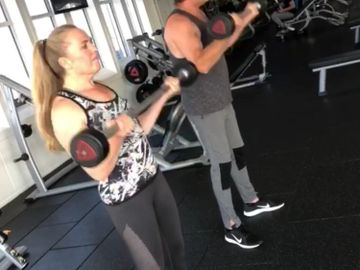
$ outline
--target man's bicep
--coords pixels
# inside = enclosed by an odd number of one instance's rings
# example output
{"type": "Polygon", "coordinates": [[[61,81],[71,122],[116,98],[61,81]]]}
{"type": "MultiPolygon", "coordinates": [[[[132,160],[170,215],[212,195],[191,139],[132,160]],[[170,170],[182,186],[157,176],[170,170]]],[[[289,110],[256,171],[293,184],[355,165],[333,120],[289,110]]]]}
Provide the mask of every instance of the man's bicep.
{"type": "Polygon", "coordinates": [[[182,26],[178,28],[178,30],[173,32],[174,34],[172,38],[172,43],[176,46],[176,50],[180,53],[182,57],[194,63],[196,62],[198,58],[201,53],[203,48],[202,46],[200,33],[196,26],[189,22],[185,22],[182,26]]]}

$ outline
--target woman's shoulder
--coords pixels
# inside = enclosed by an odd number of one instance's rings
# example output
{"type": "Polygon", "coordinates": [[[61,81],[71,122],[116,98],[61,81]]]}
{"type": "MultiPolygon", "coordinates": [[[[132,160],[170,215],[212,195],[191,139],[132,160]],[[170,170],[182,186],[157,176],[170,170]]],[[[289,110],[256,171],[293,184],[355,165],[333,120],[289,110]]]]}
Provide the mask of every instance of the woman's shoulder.
{"type": "Polygon", "coordinates": [[[78,117],[76,116],[82,117],[81,115],[85,114],[84,113],[80,106],[71,100],[65,97],[61,96],[56,96],[53,101],[51,111],[52,117],[63,117],[67,115],[71,115],[73,117],[78,117]]]}

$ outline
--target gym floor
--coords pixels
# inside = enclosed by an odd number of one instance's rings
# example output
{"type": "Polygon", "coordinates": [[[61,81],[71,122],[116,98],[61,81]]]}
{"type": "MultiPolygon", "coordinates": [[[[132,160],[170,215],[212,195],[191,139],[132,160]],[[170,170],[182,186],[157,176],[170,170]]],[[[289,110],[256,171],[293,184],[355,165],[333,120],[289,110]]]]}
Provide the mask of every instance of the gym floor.
{"type": "MultiPolygon", "coordinates": [[[[281,42],[274,37],[275,30],[272,26],[265,32],[256,34],[255,38],[240,44],[228,57],[230,70],[234,70],[252,47],[264,40],[267,44],[268,69],[272,76],[264,84],[234,91],[234,105],[245,142],[250,176],[260,195],[285,201],[287,206],[277,212],[263,214],[257,217],[243,219],[248,228],[266,240],[262,246],[254,250],[243,250],[224,241],[221,221],[209,179],[209,167],[193,167],[165,173],[178,203],[185,240],[188,269],[257,270],[349,270],[360,269],[360,105],[360,80],[358,64],[333,70],[328,73],[328,97],[317,97],[318,74],[312,73],[308,65],[311,60],[340,53],[354,49],[354,34],[347,26],[335,27],[320,21],[310,27],[307,35],[281,42]]],[[[10,228],[13,232],[9,239],[9,244],[24,245],[28,247],[30,264],[27,269],[36,270],[64,270],[81,269],[92,270],[133,269],[132,263],[126,259],[126,252],[106,213],[95,188],[40,199],[30,204],[23,204],[23,198],[19,198],[4,208],[0,220],[0,229],[10,228]]],[[[58,183],[64,185],[81,180],[88,179],[81,170],[77,169],[58,183]]],[[[236,192],[234,199],[238,212],[242,213],[242,202],[236,192]]]]}

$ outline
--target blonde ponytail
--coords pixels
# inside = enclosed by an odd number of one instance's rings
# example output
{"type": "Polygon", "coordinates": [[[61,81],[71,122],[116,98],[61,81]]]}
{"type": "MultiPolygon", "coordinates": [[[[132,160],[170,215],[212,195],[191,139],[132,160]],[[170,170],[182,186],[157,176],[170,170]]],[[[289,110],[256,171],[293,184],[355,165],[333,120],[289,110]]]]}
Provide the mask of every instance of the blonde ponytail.
{"type": "Polygon", "coordinates": [[[63,86],[64,69],[59,65],[58,61],[59,57],[64,56],[64,48],[63,40],[65,32],[76,28],[74,25],[64,25],[54,29],[47,40],[41,40],[36,42],[34,46],[33,55],[32,89],[33,102],[35,106],[36,123],[40,134],[45,141],[48,149],[52,151],[62,151],[64,150],[55,136],[51,119],[51,114],[52,104],[58,92],[63,86]]]}

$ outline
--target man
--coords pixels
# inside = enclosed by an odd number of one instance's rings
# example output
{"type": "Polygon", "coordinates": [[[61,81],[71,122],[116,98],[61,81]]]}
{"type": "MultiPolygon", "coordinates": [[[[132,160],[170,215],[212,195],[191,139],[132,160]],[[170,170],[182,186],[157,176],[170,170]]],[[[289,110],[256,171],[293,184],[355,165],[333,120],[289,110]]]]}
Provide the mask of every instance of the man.
{"type": "Polygon", "coordinates": [[[199,72],[198,78],[191,86],[183,88],[181,93],[184,109],[190,120],[198,131],[200,138],[211,162],[211,179],[214,192],[220,211],[225,230],[225,241],[249,249],[257,247],[263,242],[250,233],[246,231],[234,209],[231,193],[230,184],[233,180],[245,204],[243,213],[247,216],[253,216],[265,212],[273,211],[282,207],[285,203],[277,204],[259,199],[249,178],[243,158],[242,148],[244,144],[238,126],[232,103],[232,98],[227,67],[223,53],[236,42],[245,28],[258,14],[257,4],[249,3],[241,14],[231,14],[235,24],[235,30],[230,37],[220,40],[213,40],[207,29],[207,18],[200,8],[207,0],[175,0],[176,8],[169,17],[164,28],[164,38],[169,51],[171,60],[176,64],[182,61],[189,61],[193,63],[199,72]]]}

